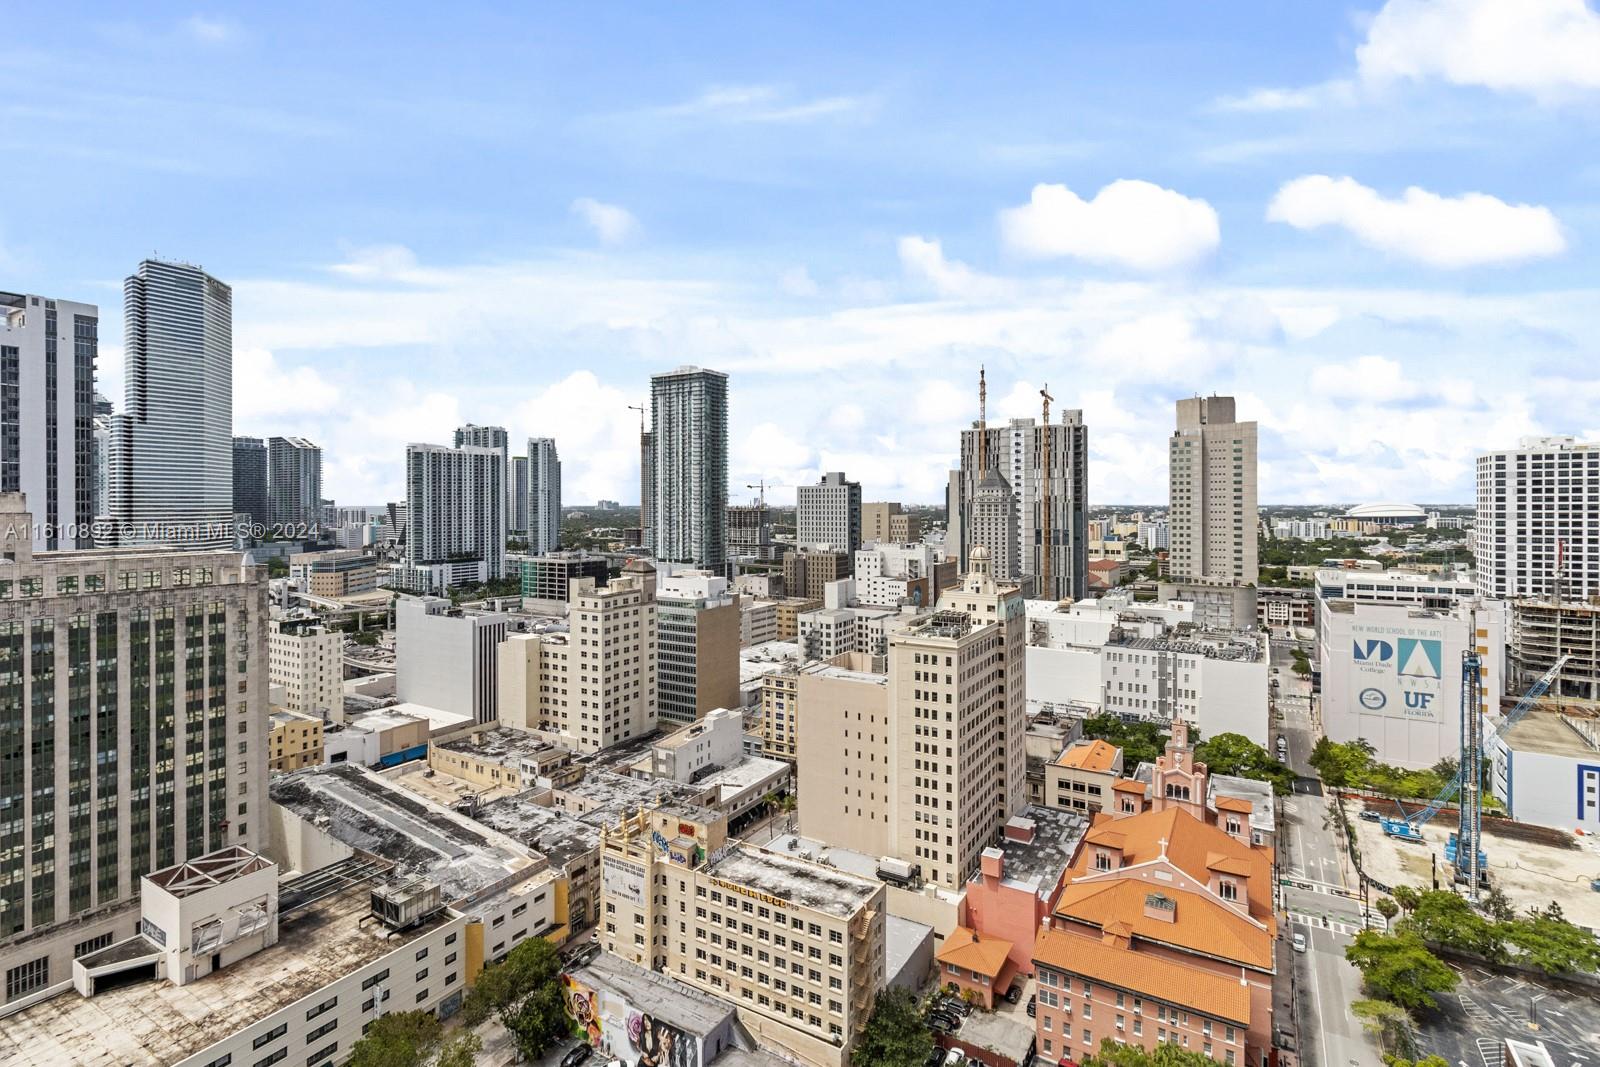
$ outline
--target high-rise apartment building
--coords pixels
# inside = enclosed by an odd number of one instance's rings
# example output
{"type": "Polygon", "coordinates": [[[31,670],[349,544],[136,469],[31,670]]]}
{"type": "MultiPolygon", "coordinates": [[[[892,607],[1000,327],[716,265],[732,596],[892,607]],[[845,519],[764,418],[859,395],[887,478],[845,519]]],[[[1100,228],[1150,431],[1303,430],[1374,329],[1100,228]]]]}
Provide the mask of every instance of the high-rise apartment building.
{"type": "Polygon", "coordinates": [[[1176,404],[1176,429],[1169,443],[1170,504],[1169,511],[1169,571],[1174,580],[1252,585],[1258,581],[1257,424],[1237,421],[1234,397],[1214,396],[1181,399],[1176,404]]]}
{"type": "Polygon", "coordinates": [[[528,439],[528,543],[530,554],[541,555],[559,550],[561,544],[562,496],[561,463],[554,438],[541,438],[528,439]]]}
{"type": "Polygon", "coordinates": [[[996,577],[1003,581],[1013,577],[1032,579],[1036,596],[1047,599],[1082,598],[1087,595],[1087,430],[1080,410],[1062,410],[1060,421],[1043,426],[1031,418],[1013,419],[1003,427],[979,423],[961,433],[961,468],[953,475],[950,489],[948,550],[957,555],[962,572],[970,570],[971,550],[981,543],[990,550],[996,577]],[[998,499],[995,484],[983,485],[989,472],[997,473],[1004,489],[1009,490],[1015,515],[1013,548],[983,542],[974,528],[982,509],[985,538],[994,538],[992,531],[1001,520],[993,514],[998,499]],[[1048,552],[1044,532],[1048,518],[1048,552]],[[983,457],[980,471],[980,441],[983,457]]]}
{"type": "Polygon", "coordinates": [[[1579,442],[1571,436],[1524,437],[1515,449],[1491,452],[1476,458],[1476,519],[1474,533],[1477,586],[1483,596],[1510,599],[1528,598],[1551,601],[1559,594],[1562,600],[1581,604],[1600,593],[1600,444],[1579,442]]]}
{"type": "Polygon", "coordinates": [[[860,509],[861,538],[863,543],[885,543],[906,544],[918,540],[921,536],[920,523],[916,515],[905,512],[899,502],[863,502],[860,509]]]}
{"type": "Polygon", "coordinates": [[[627,572],[598,589],[594,577],[574,579],[570,584],[568,633],[512,634],[499,646],[500,719],[504,724],[518,729],[558,731],[563,744],[577,752],[594,752],[647,734],[656,728],[657,646],[653,578],[627,572]]]}
{"type": "Polygon", "coordinates": [[[440,582],[425,583],[434,586],[494,580],[503,577],[505,542],[503,477],[506,468],[501,453],[495,449],[471,446],[455,448],[423,444],[407,445],[407,476],[406,553],[410,569],[443,568],[440,582]]]}
{"type": "Polygon", "coordinates": [[[268,442],[268,474],[269,510],[273,523],[279,526],[313,525],[319,522],[321,510],[322,470],[322,451],[318,446],[301,437],[271,437],[268,442]]]}
{"type": "Polygon", "coordinates": [[[988,551],[973,550],[973,570],[942,596],[936,612],[910,618],[888,635],[887,673],[874,672],[870,655],[854,653],[800,670],[789,714],[796,724],[801,825],[825,828],[817,832],[826,842],[875,855],[894,857],[919,868],[922,878],[955,889],[979,869],[979,855],[1026,800],[1024,657],[1026,636],[1024,603],[1017,585],[997,583],[988,572],[988,551]]]}
{"type": "Polygon", "coordinates": [[[272,621],[269,626],[268,643],[268,673],[270,685],[284,688],[283,708],[337,723],[343,723],[343,634],[313,623],[272,621]]]}
{"type": "Polygon", "coordinates": [[[453,443],[456,448],[473,447],[494,449],[499,453],[504,471],[501,482],[505,487],[504,522],[507,529],[512,528],[514,504],[513,495],[513,473],[511,468],[508,431],[502,426],[478,426],[470,423],[455,430],[453,443]]]}
{"type": "Polygon", "coordinates": [[[38,524],[31,546],[41,551],[92,546],[96,472],[93,398],[97,351],[98,310],[94,305],[0,292],[0,493],[25,493],[38,524]]]}
{"type": "Polygon", "coordinates": [[[266,442],[262,438],[237,436],[232,439],[233,453],[233,510],[235,515],[245,517],[241,520],[264,525],[271,521],[269,489],[269,454],[266,442]]]}
{"type": "Polygon", "coordinates": [[[663,724],[686,725],[717,708],[739,707],[740,600],[724,577],[701,571],[686,571],[661,579],[656,586],[658,718],[663,724]]]}
{"type": "Polygon", "coordinates": [[[33,521],[20,494],[0,495],[0,547],[8,561],[0,574],[0,923],[1,1004],[72,981],[72,959],[131,935],[137,920],[141,876],[231,844],[252,848],[265,837],[266,713],[265,627],[268,614],[265,577],[235,553],[91,550],[35,553],[24,533],[33,521]]]}
{"type": "Polygon", "coordinates": [[[529,527],[530,483],[529,478],[530,472],[529,459],[525,454],[511,457],[512,514],[509,529],[527,534],[529,527]]]}
{"type": "Polygon", "coordinates": [[[105,541],[122,545],[162,544],[180,548],[225,550],[234,546],[232,471],[232,289],[193,265],[145,260],[124,283],[124,354],[126,394],[122,412],[113,417],[108,504],[112,522],[105,541]]]}
{"type": "Polygon", "coordinates": [[[728,430],[727,374],[687,365],[652,377],[652,470],[654,490],[651,500],[655,555],[659,560],[689,564],[721,573],[725,567],[728,476],[727,434],[728,430]]]}
{"type": "Polygon", "coordinates": [[[649,432],[641,429],[640,440],[641,468],[640,524],[640,545],[654,551],[655,539],[655,488],[653,435],[649,432]]]}
{"type": "Polygon", "coordinates": [[[798,485],[796,510],[797,544],[801,547],[819,547],[844,552],[850,559],[862,543],[861,516],[861,483],[847,480],[843,472],[827,472],[816,485],[798,485]]]}

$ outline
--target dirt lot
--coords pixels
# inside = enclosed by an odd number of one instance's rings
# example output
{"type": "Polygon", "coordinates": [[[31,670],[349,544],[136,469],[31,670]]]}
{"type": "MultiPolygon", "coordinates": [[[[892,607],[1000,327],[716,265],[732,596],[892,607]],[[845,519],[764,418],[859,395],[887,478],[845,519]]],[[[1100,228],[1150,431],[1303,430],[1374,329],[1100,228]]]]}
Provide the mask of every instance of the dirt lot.
{"type": "MultiPolygon", "coordinates": [[[[1600,876],[1600,842],[1592,838],[1580,839],[1580,849],[1563,849],[1486,835],[1484,847],[1491,881],[1499,886],[1519,911],[1558,900],[1568,921],[1600,930],[1600,893],[1590,889],[1589,880],[1600,876]]],[[[1444,857],[1444,843],[1455,825],[1455,819],[1443,814],[1422,828],[1427,844],[1404,842],[1384,836],[1380,824],[1353,818],[1361,805],[1352,803],[1349,809],[1355,823],[1364,867],[1369,876],[1388,885],[1408,884],[1420,887],[1431,887],[1431,856],[1437,855],[1441,887],[1454,874],[1444,857]]]]}

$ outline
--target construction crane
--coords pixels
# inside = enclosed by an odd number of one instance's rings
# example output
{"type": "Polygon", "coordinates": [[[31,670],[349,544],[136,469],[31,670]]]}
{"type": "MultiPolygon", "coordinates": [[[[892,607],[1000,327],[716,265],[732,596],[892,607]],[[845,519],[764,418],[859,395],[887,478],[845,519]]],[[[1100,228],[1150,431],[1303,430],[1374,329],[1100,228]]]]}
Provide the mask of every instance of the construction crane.
{"type": "Polygon", "coordinates": [[[641,437],[646,431],[645,421],[647,408],[643,405],[628,405],[629,410],[639,411],[640,415],[640,427],[641,437]]]}
{"type": "MultiPolygon", "coordinates": [[[[755,488],[759,490],[759,507],[764,511],[766,506],[765,503],[765,491],[769,486],[763,478],[757,483],[747,483],[745,488],[755,488]]],[[[772,485],[773,489],[780,486],[772,485]]]]}
{"type": "MultiPolygon", "coordinates": [[[[1423,840],[1420,829],[1461,792],[1458,827],[1446,842],[1446,859],[1456,867],[1456,879],[1466,883],[1470,897],[1475,901],[1487,858],[1481,847],[1481,769],[1486,747],[1481,708],[1481,665],[1477,651],[1470,648],[1462,654],[1461,753],[1457,774],[1426,807],[1408,815],[1396,801],[1402,817],[1381,819],[1382,831],[1389,836],[1418,843],[1423,840]]],[[[1502,734],[1528,713],[1552,685],[1571,656],[1565,654],[1529,688],[1494,731],[1502,734]]]]}
{"type": "Polygon", "coordinates": [[[1042,424],[1040,445],[1043,456],[1041,495],[1042,506],[1041,583],[1039,595],[1050,599],[1052,595],[1051,568],[1053,552],[1051,512],[1051,450],[1049,437],[1050,405],[1053,399],[1046,382],[1040,392],[1042,399],[1042,424]]]}

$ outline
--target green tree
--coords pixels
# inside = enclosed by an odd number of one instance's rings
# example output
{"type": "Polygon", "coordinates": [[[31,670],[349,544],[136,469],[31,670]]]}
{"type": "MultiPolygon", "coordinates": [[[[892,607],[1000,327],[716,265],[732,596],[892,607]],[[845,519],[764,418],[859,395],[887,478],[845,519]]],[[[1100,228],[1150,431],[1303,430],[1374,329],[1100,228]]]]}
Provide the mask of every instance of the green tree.
{"type": "Polygon", "coordinates": [[[1216,1067],[1217,1062],[1198,1051],[1183,1048],[1175,1044],[1165,1043],[1158,1044],[1153,1052],[1140,1047],[1121,1043],[1108,1038],[1102,1040],[1098,1053],[1082,1058],[1083,1067],[1216,1067]]]}
{"type": "Polygon", "coordinates": [[[442,1026],[430,1011],[406,1011],[384,1015],[374,1020],[367,1033],[352,1046],[348,1067],[422,1067],[441,1039],[442,1026]]]}
{"type": "Polygon", "coordinates": [[[1399,908],[1395,901],[1389,897],[1380,897],[1374,906],[1377,911],[1388,921],[1392,921],[1398,912],[1399,908]]]}
{"type": "Polygon", "coordinates": [[[1362,784],[1373,762],[1372,757],[1375,750],[1363,739],[1341,743],[1322,737],[1317,742],[1308,761],[1318,773],[1324,783],[1335,788],[1362,784]]]}
{"type": "Polygon", "coordinates": [[[502,1018],[521,1056],[526,1060],[536,1060],[570,1032],[571,1027],[565,1012],[565,999],[558,981],[550,980],[537,987],[510,1010],[502,1013],[502,1018]]]}
{"type": "Polygon", "coordinates": [[[463,1018],[469,1026],[475,1026],[491,1015],[497,1015],[511,1034],[520,1054],[527,1059],[537,1058],[569,1031],[559,979],[561,962],[555,947],[542,938],[531,938],[514,947],[503,962],[483,969],[463,1005],[463,1018]]]}
{"type": "Polygon", "coordinates": [[[1419,1059],[1408,1059],[1404,1057],[1391,1055],[1384,1055],[1383,1060],[1387,1067],[1450,1067],[1449,1063],[1443,1057],[1436,1055],[1429,1055],[1419,1059]]]}
{"type": "Polygon", "coordinates": [[[852,1057],[852,1061],[886,1067],[921,1067],[934,1048],[932,1035],[923,1017],[918,1013],[914,996],[904,989],[889,989],[878,994],[872,1012],[862,1030],[852,1057]]]}
{"type": "Polygon", "coordinates": [[[1195,755],[1197,760],[1205,763],[1210,772],[1271,783],[1276,794],[1282,795],[1291,792],[1294,774],[1288,767],[1269,755],[1265,749],[1240,733],[1224,732],[1196,745],[1195,755]]]}
{"type": "Polygon", "coordinates": [[[1527,917],[1502,924],[1503,937],[1518,949],[1521,960],[1549,974],[1568,972],[1592,972],[1600,969],[1600,944],[1592,935],[1568,922],[1561,916],[1560,909],[1553,905],[1550,909],[1530,912],[1527,917]]]}
{"type": "MultiPolygon", "coordinates": [[[[1083,738],[1106,740],[1122,749],[1126,766],[1130,771],[1141,762],[1154,762],[1164,751],[1169,736],[1154,722],[1144,721],[1125,723],[1114,715],[1102,714],[1084,720],[1083,738]]],[[[1199,743],[1199,730],[1190,729],[1191,743],[1199,743]]]]}
{"type": "Polygon", "coordinates": [[[1417,906],[1420,898],[1420,892],[1413,887],[1405,885],[1398,885],[1391,891],[1391,895],[1396,903],[1402,910],[1409,912],[1417,906]]]}
{"type": "Polygon", "coordinates": [[[1417,904],[1399,925],[1400,929],[1415,933],[1424,940],[1448,947],[1474,952],[1492,959],[1503,959],[1505,934],[1500,925],[1492,922],[1476,911],[1462,896],[1448,890],[1422,892],[1417,904]]]}
{"type": "Polygon", "coordinates": [[[1364,1029],[1378,1040],[1381,1049],[1388,1053],[1411,1055],[1414,1051],[1410,1028],[1411,1016],[1403,1007],[1383,1000],[1365,999],[1351,1003],[1350,1010],[1353,1016],[1360,1020],[1364,1029]]]}
{"type": "Polygon", "coordinates": [[[444,1042],[434,1062],[433,1067],[474,1067],[477,1054],[482,1050],[482,1039],[478,1034],[468,1031],[463,1032],[444,1042]]]}
{"type": "Polygon", "coordinates": [[[1345,952],[1346,958],[1362,972],[1364,982],[1369,992],[1409,1010],[1416,1011],[1432,1008],[1434,1004],[1432,993],[1454,990],[1458,980],[1457,974],[1430,953],[1419,936],[1409,931],[1388,935],[1368,930],[1359,932],[1345,952]]]}

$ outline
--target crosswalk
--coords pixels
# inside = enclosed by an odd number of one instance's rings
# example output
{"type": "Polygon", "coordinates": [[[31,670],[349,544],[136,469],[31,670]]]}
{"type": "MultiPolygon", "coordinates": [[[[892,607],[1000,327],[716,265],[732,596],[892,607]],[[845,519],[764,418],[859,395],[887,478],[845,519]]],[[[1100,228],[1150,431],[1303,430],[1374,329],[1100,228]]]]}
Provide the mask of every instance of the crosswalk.
{"type": "MultiPolygon", "coordinates": [[[[1323,916],[1290,911],[1288,917],[1290,924],[1316,929],[1328,930],[1341,935],[1352,936],[1360,932],[1363,928],[1358,918],[1346,917],[1337,919],[1323,916]]],[[[1382,931],[1387,929],[1387,922],[1380,914],[1372,914],[1370,929],[1382,931]]]]}
{"type": "Polygon", "coordinates": [[[1282,879],[1283,887],[1320,894],[1338,896],[1350,899],[1356,899],[1360,894],[1339,885],[1291,875],[1282,879]]]}

